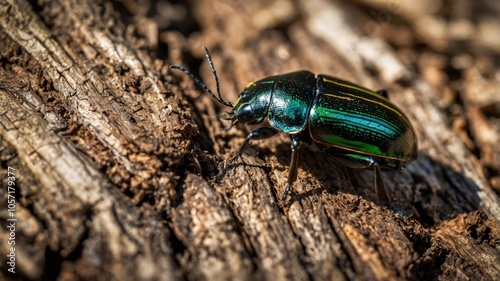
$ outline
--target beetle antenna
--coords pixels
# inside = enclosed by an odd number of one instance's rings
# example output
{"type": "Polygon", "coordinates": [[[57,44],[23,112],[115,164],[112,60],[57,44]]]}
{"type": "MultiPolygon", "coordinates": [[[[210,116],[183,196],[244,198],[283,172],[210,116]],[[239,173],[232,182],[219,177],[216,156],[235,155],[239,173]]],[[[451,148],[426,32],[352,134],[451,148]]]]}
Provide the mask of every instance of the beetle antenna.
{"type": "Polygon", "coordinates": [[[207,47],[203,46],[209,64],[215,78],[216,83],[216,87],[219,99],[217,100],[222,101],[223,104],[228,106],[230,107],[234,107],[232,104],[232,103],[224,101],[222,97],[220,92],[219,79],[215,68],[209,51],[207,47]]]}
{"type": "Polygon", "coordinates": [[[190,77],[207,92],[215,99],[220,103],[226,106],[230,107],[234,107],[234,105],[230,102],[226,102],[222,97],[220,91],[219,80],[210,54],[207,47],[203,47],[205,51],[206,56],[213,74],[215,78],[218,97],[197,77],[195,75],[185,68],[181,66],[175,65],[170,65],[169,68],[176,69],[182,71],[188,75],[190,77]]]}

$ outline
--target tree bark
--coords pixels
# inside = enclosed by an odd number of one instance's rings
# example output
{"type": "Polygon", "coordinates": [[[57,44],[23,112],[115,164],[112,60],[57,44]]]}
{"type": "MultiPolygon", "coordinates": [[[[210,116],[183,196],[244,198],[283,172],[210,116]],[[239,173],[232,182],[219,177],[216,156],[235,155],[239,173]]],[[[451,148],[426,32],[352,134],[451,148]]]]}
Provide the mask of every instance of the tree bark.
{"type": "MultiPolygon", "coordinates": [[[[500,175],[499,131],[487,116],[496,116],[500,84],[494,80],[500,69],[487,63],[500,55],[486,43],[486,55],[457,70],[463,78],[456,81],[434,80],[447,72],[442,64],[426,62],[416,47],[411,50],[421,64],[416,68],[401,61],[402,55],[367,28],[372,21],[383,31],[397,19],[407,21],[412,39],[434,50],[449,51],[454,38],[427,41],[426,30],[415,20],[430,13],[425,6],[383,8],[366,0],[354,5],[322,0],[299,1],[189,1],[181,4],[159,1],[152,7],[139,6],[139,2],[75,1],[34,1],[0,1],[0,158],[2,171],[0,244],[2,273],[6,279],[47,280],[254,280],[404,280],[449,279],[500,280],[500,200],[491,187],[498,188],[500,175]],[[392,201],[390,207],[377,203],[371,171],[351,170],[331,162],[312,145],[301,149],[297,181],[285,203],[280,200],[287,182],[290,157],[290,139],[285,133],[265,141],[253,141],[240,159],[229,163],[252,128],[240,125],[224,131],[229,122],[218,117],[226,110],[207,94],[201,92],[189,76],[168,70],[170,64],[183,65],[202,78],[211,89],[216,89],[211,70],[204,57],[202,46],[210,48],[224,99],[235,102],[241,90],[251,81],[300,69],[337,76],[372,89],[388,88],[390,99],[410,117],[419,138],[419,159],[402,171],[382,174],[392,201]],[[11,252],[15,254],[15,274],[10,270],[11,252]]],[[[462,45],[467,51],[476,52],[476,45],[462,45]]]]}

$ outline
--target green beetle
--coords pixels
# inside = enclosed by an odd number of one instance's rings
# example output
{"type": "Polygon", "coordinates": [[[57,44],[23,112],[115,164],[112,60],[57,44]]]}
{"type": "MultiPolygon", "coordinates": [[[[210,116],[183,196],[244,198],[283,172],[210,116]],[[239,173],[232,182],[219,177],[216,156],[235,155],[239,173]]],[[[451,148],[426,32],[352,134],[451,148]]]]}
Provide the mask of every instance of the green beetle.
{"type": "Polygon", "coordinates": [[[268,77],[248,84],[234,105],[222,99],[220,92],[218,78],[209,51],[205,48],[206,56],[216,80],[218,97],[213,93],[203,82],[182,66],[171,65],[170,68],[181,70],[187,74],[221,104],[232,108],[227,119],[231,120],[233,125],[237,123],[250,124],[260,124],[267,119],[269,125],[258,128],[247,136],[233,160],[241,155],[251,140],[267,139],[281,132],[289,134],[292,140],[292,153],[287,186],[281,198],[284,201],[297,177],[299,151],[303,143],[311,144],[312,142],[332,160],[347,167],[369,169],[374,169],[374,184],[378,199],[382,204],[390,201],[381,176],[380,169],[396,170],[401,169],[410,162],[418,158],[418,147],[416,134],[409,120],[402,111],[389,101],[385,89],[375,92],[355,84],[326,75],[315,75],[308,71],[300,71],[268,77]]]}

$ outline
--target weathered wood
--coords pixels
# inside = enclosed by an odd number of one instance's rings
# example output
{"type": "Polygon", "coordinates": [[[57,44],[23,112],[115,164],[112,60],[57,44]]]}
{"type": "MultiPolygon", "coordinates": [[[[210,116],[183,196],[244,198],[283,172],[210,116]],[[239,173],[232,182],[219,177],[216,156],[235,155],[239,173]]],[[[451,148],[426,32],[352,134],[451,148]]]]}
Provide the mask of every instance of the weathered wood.
{"type": "MultiPolygon", "coordinates": [[[[136,2],[54,1],[35,3],[20,1],[0,1],[0,154],[2,181],[0,216],[3,225],[7,225],[7,168],[16,168],[16,274],[7,271],[6,258],[9,229],[0,228],[1,270],[6,278],[64,280],[234,280],[392,280],[447,279],[500,280],[500,201],[492,189],[500,173],[497,131],[484,114],[494,115],[494,105],[498,103],[498,82],[480,72],[500,70],[480,60],[461,64],[464,93],[452,95],[447,81],[441,80],[443,64],[429,64],[422,67],[422,75],[400,60],[400,54],[357,23],[375,14],[350,5],[321,0],[297,1],[194,1],[178,5],[160,1],[154,22],[136,2]],[[313,145],[301,151],[298,178],[286,203],[279,200],[286,185],[290,158],[290,138],[282,134],[270,140],[253,142],[242,157],[231,164],[227,163],[252,128],[242,126],[223,131],[228,122],[214,117],[226,111],[208,95],[200,95],[192,80],[180,73],[167,73],[169,63],[184,65],[200,75],[210,88],[215,89],[213,78],[201,46],[210,48],[225,100],[234,101],[248,81],[300,69],[337,76],[375,89],[388,88],[391,98],[412,120],[419,138],[419,159],[402,171],[383,173],[394,210],[376,203],[372,172],[346,169],[327,160],[313,145]],[[448,112],[455,111],[460,116],[450,123],[448,112]],[[476,96],[483,92],[490,93],[481,99],[476,96]],[[125,9],[134,16],[127,20],[125,9]]],[[[427,6],[405,6],[387,11],[410,22],[421,35],[424,31],[415,18],[428,12],[427,6]]],[[[439,42],[422,41],[443,52],[454,38],[447,37],[439,42]]],[[[377,17],[383,11],[379,2],[359,1],[365,7],[377,7],[377,17]]]]}

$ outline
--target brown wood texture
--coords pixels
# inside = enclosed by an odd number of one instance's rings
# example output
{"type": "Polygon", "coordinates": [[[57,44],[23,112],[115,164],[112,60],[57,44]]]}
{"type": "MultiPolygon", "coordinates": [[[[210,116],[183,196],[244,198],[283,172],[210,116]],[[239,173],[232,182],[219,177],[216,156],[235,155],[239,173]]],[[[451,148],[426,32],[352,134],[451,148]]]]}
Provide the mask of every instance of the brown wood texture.
{"type": "Polygon", "coordinates": [[[500,26],[500,6],[481,2],[459,1],[452,8],[438,1],[381,1],[359,0],[352,2],[319,0],[237,1],[47,1],[1,0],[0,7],[0,155],[2,186],[0,193],[0,251],[1,273],[5,280],[427,280],[500,280],[500,94],[500,46],[496,28],[500,26]],[[185,75],[168,69],[169,64],[184,65],[215,90],[214,80],[201,46],[210,48],[225,100],[234,102],[246,84],[264,77],[304,69],[339,77],[374,89],[387,88],[391,100],[409,116],[419,137],[419,159],[400,172],[383,172],[393,209],[376,202],[372,171],[352,170],[335,164],[312,145],[302,148],[297,180],[287,201],[279,201],[286,185],[291,151],[289,135],[281,134],[268,140],[254,141],[240,159],[228,165],[252,127],[237,126],[225,131],[229,121],[218,119],[226,110],[185,75]],[[11,210],[15,211],[15,273],[8,271],[9,236],[13,232],[6,227],[11,210]],[[15,193],[9,193],[8,169],[15,169],[15,193]],[[15,196],[15,210],[8,205],[9,195],[15,196]]]}

